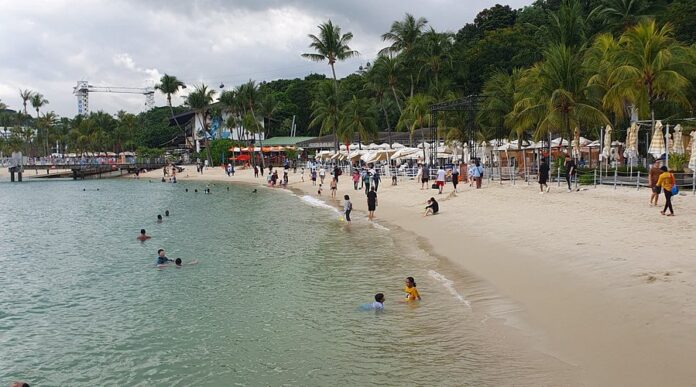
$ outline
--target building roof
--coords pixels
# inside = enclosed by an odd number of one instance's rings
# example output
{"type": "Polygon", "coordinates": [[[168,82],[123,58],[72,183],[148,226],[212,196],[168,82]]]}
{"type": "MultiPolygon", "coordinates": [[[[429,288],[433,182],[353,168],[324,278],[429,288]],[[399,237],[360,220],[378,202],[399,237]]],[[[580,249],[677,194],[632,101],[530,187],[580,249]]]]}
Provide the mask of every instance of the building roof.
{"type": "Polygon", "coordinates": [[[264,140],[263,141],[263,146],[292,146],[296,145],[300,142],[309,141],[315,138],[313,137],[286,137],[283,136],[279,137],[274,137],[264,140]]]}
{"type": "MultiPolygon", "coordinates": [[[[368,143],[372,142],[379,143],[388,143],[391,137],[391,142],[399,142],[405,144],[409,144],[411,139],[413,140],[413,144],[418,144],[421,140],[421,136],[425,137],[426,141],[431,142],[431,128],[416,129],[412,136],[410,132],[404,132],[392,131],[391,133],[387,132],[380,132],[368,141],[363,141],[363,143],[368,143]]],[[[333,135],[326,135],[319,137],[311,138],[296,144],[301,147],[308,149],[330,149],[334,147],[335,139],[333,135]]],[[[358,134],[354,134],[353,143],[357,143],[360,140],[358,134]]]]}

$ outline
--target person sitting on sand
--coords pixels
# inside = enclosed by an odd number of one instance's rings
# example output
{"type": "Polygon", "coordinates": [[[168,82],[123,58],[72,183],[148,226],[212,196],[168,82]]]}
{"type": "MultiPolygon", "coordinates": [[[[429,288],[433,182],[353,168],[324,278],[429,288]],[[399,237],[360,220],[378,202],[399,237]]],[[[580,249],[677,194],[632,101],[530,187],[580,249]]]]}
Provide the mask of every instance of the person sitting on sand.
{"type": "Polygon", "coordinates": [[[150,239],[151,237],[146,234],[146,230],[145,229],[141,229],[140,231],[140,235],[136,238],[138,239],[136,240],[143,241],[150,239]]]}
{"type": "Polygon", "coordinates": [[[421,300],[421,298],[418,291],[416,287],[416,283],[413,277],[407,277],[405,280],[405,284],[404,291],[406,294],[406,298],[405,296],[406,301],[410,302],[411,301],[421,300]]]}
{"type": "Polygon", "coordinates": [[[156,262],[156,265],[165,265],[170,262],[172,262],[174,261],[166,257],[164,249],[160,249],[157,251],[158,255],[156,262]]]}
{"type": "Polygon", "coordinates": [[[163,215],[159,214],[157,216],[157,223],[162,223],[163,221],[162,216],[163,215]]]}
{"type": "Polygon", "coordinates": [[[427,204],[429,204],[425,207],[425,211],[424,216],[433,215],[437,214],[439,210],[439,205],[437,201],[432,197],[428,200],[427,204]]]}

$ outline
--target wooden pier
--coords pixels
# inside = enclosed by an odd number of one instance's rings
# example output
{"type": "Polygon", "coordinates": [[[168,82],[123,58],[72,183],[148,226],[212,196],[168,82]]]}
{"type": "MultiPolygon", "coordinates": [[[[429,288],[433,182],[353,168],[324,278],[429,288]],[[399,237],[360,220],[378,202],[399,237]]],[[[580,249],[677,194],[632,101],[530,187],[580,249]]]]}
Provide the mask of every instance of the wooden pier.
{"type": "Polygon", "coordinates": [[[11,182],[21,182],[27,175],[27,171],[33,170],[35,174],[33,178],[51,179],[52,178],[68,178],[72,177],[73,180],[84,180],[86,177],[93,176],[100,178],[105,175],[108,177],[118,173],[118,175],[137,173],[146,170],[158,169],[163,167],[168,164],[163,161],[156,161],[152,162],[100,164],[92,164],[88,163],[80,164],[43,164],[16,166],[9,168],[11,182]]]}

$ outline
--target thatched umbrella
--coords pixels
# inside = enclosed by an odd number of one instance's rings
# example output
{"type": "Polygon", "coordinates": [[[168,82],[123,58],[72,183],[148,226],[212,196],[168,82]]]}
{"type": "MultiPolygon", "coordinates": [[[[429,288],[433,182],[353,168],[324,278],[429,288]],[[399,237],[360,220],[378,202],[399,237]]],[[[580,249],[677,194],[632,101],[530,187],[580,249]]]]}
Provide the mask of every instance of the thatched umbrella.
{"type": "Polygon", "coordinates": [[[657,159],[666,153],[666,149],[664,133],[662,131],[662,127],[661,121],[657,121],[655,127],[655,128],[648,152],[650,154],[657,159]]]}
{"type": "Polygon", "coordinates": [[[681,125],[677,125],[674,129],[673,140],[672,145],[671,152],[675,154],[682,154],[685,152],[682,135],[682,129],[681,125]]]}

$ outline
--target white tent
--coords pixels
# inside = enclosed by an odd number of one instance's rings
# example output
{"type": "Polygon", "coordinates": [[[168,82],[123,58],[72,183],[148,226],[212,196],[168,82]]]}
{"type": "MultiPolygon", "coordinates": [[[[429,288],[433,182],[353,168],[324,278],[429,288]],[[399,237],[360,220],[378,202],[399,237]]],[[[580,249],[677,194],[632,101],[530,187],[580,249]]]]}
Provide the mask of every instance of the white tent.
{"type": "Polygon", "coordinates": [[[368,151],[369,150],[378,150],[379,148],[378,144],[372,143],[367,146],[368,151]]]}
{"type": "Polygon", "coordinates": [[[395,149],[400,149],[405,148],[405,146],[397,142],[393,142],[395,143],[392,143],[392,148],[395,149]]]}
{"type": "Polygon", "coordinates": [[[422,153],[420,149],[414,148],[405,147],[398,149],[394,154],[393,153],[391,158],[394,160],[409,159],[418,157],[418,155],[422,153]]]}

